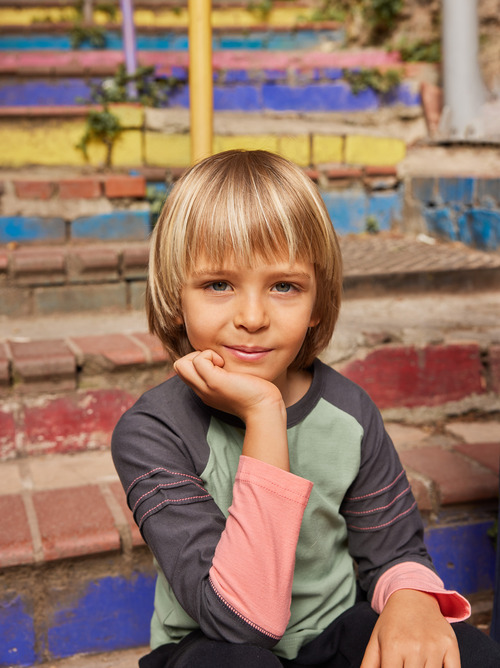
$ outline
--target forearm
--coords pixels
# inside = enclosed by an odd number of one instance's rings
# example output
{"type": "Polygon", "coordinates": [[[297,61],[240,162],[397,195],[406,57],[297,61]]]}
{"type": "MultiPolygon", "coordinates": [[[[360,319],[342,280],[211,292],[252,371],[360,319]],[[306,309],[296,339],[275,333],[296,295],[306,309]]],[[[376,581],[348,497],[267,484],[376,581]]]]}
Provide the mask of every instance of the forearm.
{"type": "Polygon", "coordinates": [[[245,418],[246,429],[242,452],[244,456],[252,457],[286,471],[290,471],[286,424],[286,410],[282,401],[274,401],[253,411],[245,418]]]}

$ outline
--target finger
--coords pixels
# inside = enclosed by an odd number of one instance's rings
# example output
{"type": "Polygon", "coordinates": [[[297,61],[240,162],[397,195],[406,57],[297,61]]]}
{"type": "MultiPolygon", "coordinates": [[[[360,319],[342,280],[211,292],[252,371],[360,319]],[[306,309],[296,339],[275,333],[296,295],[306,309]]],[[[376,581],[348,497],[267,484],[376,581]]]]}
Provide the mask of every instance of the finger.
{"type": "Polygon", "coordinates": [[[455,641],[446,653],[442,664],[444,668],[460,668],[461,664],[459,647],[455,637],[455,641]]]}
{"type": "Polygon", "coordinates": [[[202,351],[192,359],[199,358],[200,362],[202,360],[209,360],[214,366],[223,367],[225,362],[223,358],[219,354],[214,351],[210,349],[205,349],[207,350],[202,351]]]}
{"type": "Polygon", "coordinates": [[[360,668],[380,668],[380,650],[378,641],[378,637],[373,634],[366,648],[362,663],[360,668]]]}
{"type": "Polygon", "coordinates": [[[220,376],[224,364],[224,360],[218,354],[210,350],[208,350],[201,353],[193,359],[192,364],[201,379],[206,383],[208,387],[218,387],[220,376]]]}

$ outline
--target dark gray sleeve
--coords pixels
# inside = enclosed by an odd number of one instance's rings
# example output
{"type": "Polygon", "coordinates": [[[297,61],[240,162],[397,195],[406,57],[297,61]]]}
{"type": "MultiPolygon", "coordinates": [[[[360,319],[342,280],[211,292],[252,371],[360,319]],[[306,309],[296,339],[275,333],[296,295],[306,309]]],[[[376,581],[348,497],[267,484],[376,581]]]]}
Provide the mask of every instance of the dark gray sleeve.
{"type": "Polygon", "coordinates": [[[122,417],[115,429],[112,440],[112,452],[114,463],[127,496],[128,504],[147,544],[153,553],[182,607],[199,625],[204,634],[210,638],[237,643],[251,643],[270,648],[279,640],[255,629],[218,597],[210,584],[209,573],[215,550],[225,526],[225,517],[204,487],[200,475],[208,458],[204,421],[189,410],[197,410],[182,387],[173,387],[181,393],[171,399],[167,410],[165,394],[157,390],[145,396],[122,417]]]}
{"type": "Polygon", "coordinates": [[[364,429],[359,473],[347,493],[340,509],[346,520],[349,534],[349,549],[358,566],[358,575],[361,587],[367,592],[370,601],[378,578],[387,570],[399,562],[413,561],[434,569],[423,541],[423,525],[407,478],[395,449],[384,427],[381,415],[366,394],[362,393],[360,407],[360,420],[364,429]]]}

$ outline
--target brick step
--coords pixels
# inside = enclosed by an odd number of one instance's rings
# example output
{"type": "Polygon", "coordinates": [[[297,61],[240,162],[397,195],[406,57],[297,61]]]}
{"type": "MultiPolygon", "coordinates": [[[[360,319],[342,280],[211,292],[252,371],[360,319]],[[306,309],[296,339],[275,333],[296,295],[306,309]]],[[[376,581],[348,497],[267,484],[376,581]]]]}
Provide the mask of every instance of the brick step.
{"type": "MultiPolygon", "coordinates": [[[[249,78],[254,72],[274,72],[282,77],[287,73],[320,77],[339,78],[342,69],[379,68],[383,71],[389,68],[399,69],[403,77],[415,78],[436,70],[435,66],[418,63],[403,63],[398,52],[370,48],[361,50],[351,50],[327,52],[319,50],[285,52],[281,51],[249,50],[238,51],[232,50],[213,52],[212,61],[214,71],[222,80],[225,72],[246,72],[249,78]]],[[[91,51],[87,50],[66,52],[55,49],[29,52],[14,49],[9,51],[0,51],[0,74],[34,76],[61,75],[82,77],[90,74],[101,75],[114,74],[119,64],[123,62],[123,53],[119,50],[91,51]]],[[[174,75],[185,79],[189,64],[189,58],[187,52],[177,51],[162,52],[149,49],[139,52],[139,63],[144,66],[156,66],[158,74],[174,75]]]]}
{"type": "MultiPolygon", "coordinates": [[[[116,313],[143,310],[149,248],[148,241],[132,243],[97,243],[81,245],[70,244],[41,247],[37,246],[0,249],[0,316],[11,318],[42,317],[52,314],[102,313],[110,310],[116,313]]],[[[341,242],[344,255],[344,289],[347,295],[423,293],[429,290],[441,292],[489,289],[499,282],[500,275],[500,259],[499,255],[475,251],[463,246],[449,247],[444,244],[429,245],[413,239],[363,236],[359,238],[342,237],[341,242]]],[[[119,227],[130,219],[126,214],[103,215],[87,220],[88,227],[95,230],[97,220],[119,227]]],[[[46,232],[49,222],[42,220],[46,232]]]]}
{"type": "MultiPolygon", "coordinates": [[[[8,319],[0,324],[0,391],[4,400],[0,409],[0,459],[5,460],[41,454],[83,451],[107,447],[113,426],[121,414],[145,390],[163,380],[171,369],[167,359],[157,340],[147,333],[144,313],[139,312],[127,322],[117,314],[87,316],[86,331],[78,331],[83,317],[8,319]]],[[[498,325],[499,291],[468,292],[460,290],[458,294],[442,293],[346,298],[334,339],[321,356],[325,361],[365,388],[390,420],[406,422],[439,422],[452,416],[476,413],[488,416],[500,410],[500,331],[498,325]]]]}
{"type": "MultiPolygon", "coordinates": [[[[111,462],[109,449],[98,452],[40,457],[0,464],[0,560],[2,591],[0,598],[0,632],[4,641],[0,648],[0,666],[30,665],[76,654],[120,650],[147,644],[155,581],[151,557],[132,519],[111,462]]],[[[448,588],[457,590],[482,604],[472,621],[487,620],[494,579],[495,552],[489,533],[496,516],[500,449],[498,421],[466,421],[452,420],[436,429],[433,425],[409,426],[387,423],[406,468],[426,524],[425,540],[439,574],[448,588]]]]}

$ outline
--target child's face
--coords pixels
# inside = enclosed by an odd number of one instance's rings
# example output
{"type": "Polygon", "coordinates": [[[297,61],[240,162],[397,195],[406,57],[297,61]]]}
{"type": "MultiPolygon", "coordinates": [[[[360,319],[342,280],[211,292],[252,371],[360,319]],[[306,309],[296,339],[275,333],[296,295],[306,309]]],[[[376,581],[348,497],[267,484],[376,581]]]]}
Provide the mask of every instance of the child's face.
{"type": "Polygon", "coordinates": [[[298,261],[291,265],[285,260],[274,264],[259,263],[252,268],[238,265],[233,259],[228,259],[222,267],[216,268],[204,257],[200,257],[188,277],[182,292],[182,312],[188,338],[193,348],[200,351],[210,349],[218,353],[225,360],[225,370],[255,375],[270,381],[277,385],[285,398],[291,378],[288,369],[300,350],[308,328],[317,324],[314,312],[316,293],[316,281],[313,263],[298,261]]]}

